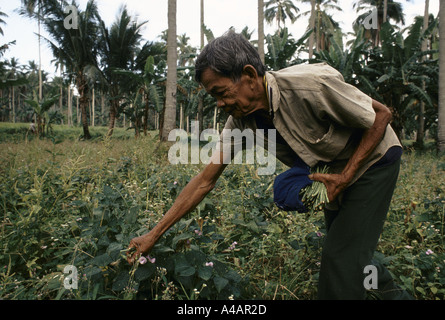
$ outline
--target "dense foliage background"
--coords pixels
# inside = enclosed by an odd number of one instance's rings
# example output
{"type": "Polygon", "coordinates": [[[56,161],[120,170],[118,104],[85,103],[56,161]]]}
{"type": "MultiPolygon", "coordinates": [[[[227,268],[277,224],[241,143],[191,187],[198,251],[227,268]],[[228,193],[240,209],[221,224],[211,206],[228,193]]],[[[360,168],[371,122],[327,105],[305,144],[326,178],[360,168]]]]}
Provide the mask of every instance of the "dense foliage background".
{"type": "MultiPolygon", "coordinates": [[[[95,141],[77,141],[82,129],[69,131],[66,127],[55,126],[53,139],[40,139],[28,136],[26,127],[3,125],[0,131],[2,137],[0,162],[1,214],[0,290],[2,299],[309,299],[316,299],[316,286],[320,263],[321,246],[325,235],[323,215],[320,211],[310,215],[281,211],[273,204],[272,183],[275,176],[258,176],[253,165],[232,165],[227,168],[216,187],[194,211],[165,234],[149,255],[146,263],[130,267],[125,259],[124,252],[133,236],[142,234],[153,227],[171,205],[180,190],[200,170],[202,165],[173,165],[168,163],[166,147],[159,143],[155,132],[138,140],[120,128],[112,139],[103,138],[108,130],[104,127],[92,130],[95,141]],[[63,270],[69,264],[78,269],[78,289],[65,289],[64,279],[71,275],[63,270]],[[4,142],[12,136],[16,136],[18,142],[4,142]]],[[[399,284],[418,299],[443,299],[445,294],[444,209],[445,200],[444,159],[429,152],[421,153],[407,147],[403,156],[402,169],[393,201],[378,248],[376,259],[382,259],[399,284]]],[[[279,164],[276,175],[287,168],[279,164]]]]}
{"type": "MultiPolygon", "coordinates": [[[[191,46],[186,34],[171,36],[173,29],[164,32],[158,41],[145,41],[139,31],[147,22],[138,22],[123,6],[112,26],[105,25],[94,0],[82,9],[74,2],[78,14],[78,28],[68,29],[63,24],[66,14],[63,9],[72,3],[53,0],[44,1],[22,0],[21,14],[37,21],[50,36],[39,40],[51,49],[60,74],[51,78],[34,60],[22,65],[17,59],[3,60],[4,53],[12,43],[0,45],[0,299],[316,299],[321,247],[325,234],[323,212],[307,214],[280,211],[273,203],[272,186],[275,175],[257,176],[255,165],[231,165],[225,171],[214,189],[196,209],[163,236],[149,255],[132,267],[125,261],[125,252],[131,238],[146,232],[156,224],[188,181],[202,169],[202,165],[171,165],[167,158],[169,144],[164,142],[163,127],[181,128],[190,133],[190,120],[198,120],[201,128],[221,129],[227,117],[216,109],[215,103],[193,79],[194,60],[200,49],[191,46]],[[168,71],[167,46],[177,47],[173,87],[177,88],[176,101],[167,107],[166,87],[172,84],[168,71]],[[77,288],[66,286],[66,280],[74,274],[66,272],[66,265],[77,268],[77,288]],[[35,133],[29,129],[31,120],[35,126],[35,133]]],[[[308,0],[313,6],[313,13],[299,11],[295,1],[260,1],[265,10],[259,20],[277,24],[276,33],[264,35],[264,41],[251,39],[253,32],[246,28],[240,32],[260,50],[264,43],[264,61],[270,71],[301,63],[327,62],[342,73],[345,80],[389,107],[393,113],[393,126],[404,145],[400,178],[375,258],[382,260],[400,285],[418,299],[445,299],[445,256],[444,247],[445,203],[444,154],[436,151],[441,139],[439,88],[439,18],[429,14],[418,17],[411,25],[403,26],[403,8],[398,1],[353,1],[358,11],[353,34],[344,34],[335,19],[341,12],[340,0],[308,0]],[[308,32],[296,40],[284,23],[311,16],[308,32]],[[362,22],[378,7],[378,29],[365,29],[362,22]]],[[[209,42],[214,36],[201,20],[203,35],[209,42]]],[[[7,16],[0,11],[0,25],[7,23],[7,16]]],[[[379,298],[374,292],[369,292],[369,299],[379,298]]],[[[175,19],[173,8],[168,14],[169,19],[175,19]]],[[[286,169],[279,163],[276,174],[286,169]]]]}

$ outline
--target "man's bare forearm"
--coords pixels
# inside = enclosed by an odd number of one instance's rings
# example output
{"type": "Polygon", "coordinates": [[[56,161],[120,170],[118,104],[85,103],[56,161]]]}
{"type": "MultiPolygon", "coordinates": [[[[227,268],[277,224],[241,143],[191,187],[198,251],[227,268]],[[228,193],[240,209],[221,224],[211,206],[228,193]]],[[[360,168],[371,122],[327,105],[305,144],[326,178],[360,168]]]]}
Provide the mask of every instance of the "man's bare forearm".
{"type": "Polygon", "coordinates": [[[224,154],[220,154],[216,154],[215,157],[220,157],[220,162],[212,162],[205,167],[203,171],[193,178],[184,188],[180,193],[172,206],[154,228],[149,232],[141,236],[134,238],[130,241],[129,249],[127,253],[127,260],[131,265],[135,260],[138,254],[145,254],[149,252],[158,240],[164,233],[184,216],[195,208],[213,188],[222,172],[226,166],[222,160],[224,154]],[[129,250],[133,248],[136,251],[129,250]]]}
{"type": "Polygon", "coordinates": [[[213,188],[213,184],[203,181],[201,174],[193,178],[185,187],[178,196],[173,205],[159,222],[150,232],[150,236],[152,236],[154,241],[156,241],[172,226],[188,213],[192,211],[205,197],[213,188]]]}
{"type": "Polygon", "coordinates": [[[342,172],[344,179],[349,183],[353,178],[357,171],[365,162],[383,138],[388,124],[390,123],[392,116],[390,110],[385,106],[374,100],[373,101],[372,105],[376,113],[375,121],[372,127],[365,131],[357,148],[345,167],[342,172]]]}

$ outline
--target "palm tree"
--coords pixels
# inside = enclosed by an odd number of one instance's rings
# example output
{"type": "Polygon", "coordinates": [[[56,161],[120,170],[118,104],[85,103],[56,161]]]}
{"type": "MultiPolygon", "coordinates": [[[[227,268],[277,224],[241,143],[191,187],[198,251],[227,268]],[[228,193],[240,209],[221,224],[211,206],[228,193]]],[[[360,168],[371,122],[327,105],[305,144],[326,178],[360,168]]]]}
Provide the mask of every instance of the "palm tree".
{"type": "MultiPolygon", "coordinates": [[[[4,17],[8,17],[8,15],[3,12],[0,11],[0,25],[2,24],[6,24],[6,22],[1,18],[4,17]]],[[[0,26],[0,34],[3,35],[4,35],[3,30],[0,26]]]]}
{"type": "Polygon", "coordinates": [[[443,35],[439,39],[439,91],[438,130],[438,150],[441,152],[445,152],[445,22],[445,5],[444,1],[440,1],[439,18],[439,35],[443,35]]]}
{"type": "Polygon", "coordinates": [[[309,37],[309,42],[313,42],[308,44],[310,53],[309,55],[311,58],[312,54],[314,37],[315,37],[316,51],[318,52],[329,48],[331,36],[335,35],[341,37],[342,34],[339,23],[333,19],[332,15],[328,13],[331,10],[342,11],[341,7],[337,6],[338,0],[299,0],[302,2],[311,2],[311,10],[304,12],[297,16],[297,19],[302,16],[309,16],[309,30],[313,30],[312,41],[309,37]]]}
{"type": "Polygon", "coordinates": [[[107,136],[111,136],[113,132],[115,124],[115,120],[119,112],[119,105],[123,95],[123,84],[126,80],[121,74],[114,72],[117,69],[132,69],[137,53],[142,36],[140,32],[143,25],[148,22],[137,23],[134,18],[130,17],[125,6],[121,6],[116,20],[112,25],[110,29],[106,27],[104,22],[98,17],[100,28],[100,43],[99,50],[101,58],[103,80],[108,90],[110,98],[109,123],[107,136]]]}
{"type": "Polygon", "coordinates": [[[262,62],[265,63],[264,40],[264,0],[258,0],[258,51],[262,62]]]}
{"type": "Polygon", "coordinates": [[[177,43],[176,20],[176,0],[168,0],[168,24],[167,47],[167,64],[168,70],[167,74],[166,97],[166,102],[164,110],[163,124],[160,136],[161,141],[167,141],[169,133],[172,130],[176,127],[176,101],[177,79],[177,43]]]}
{"type": "MultiPolygon", "coordinates": [[[[9,70],[7,73],[7,78],[11,80],[17,79],[16,78],[19,72],[19,64],[18,59],[14,58],[11,58],[7,63],[9,66],[9,70]]],[[[15,123],[16,121],[16,112],[15,93],[14,86],[10,87],[11,96],[10,105],[11,103],[12,117],[12,122],[15,123]]]]}
{"type": "Polygon", "coordinates": [[[362,23],[363,20],[369,15],[373,8],[377,8],[377,30],[372,30],[374,29],[367,30],[367,38],[372,39],[374,47],[380,45],[380,35],[381,25],[385,22],[390,19],[397,23],[405,24],[402,4],[393,0],[356,0],[353,5],[353,8],[356,8],[357,13],[363,12],[359,16],[354,23],[356,26],[362,23]]]}
{"type": "Polygon", "coordinates": [[[179,62],[178,62],[180,67],[184,67],[187,65],[192,65],[197,52],[196,48],[193,47],[188,43],[190,39],[186,34],[183,34],[178,36],[178,44],[177,42],[179,53],[179,62]]]}
{"type": "Polygon", "coordinates": [[[296,15],[300,10],[295,6],[291,0],[270,0],[266,2],[265,1],[264,5],[266,9],[264,12],[264,16],[266,21],[271,24],[275,19],[279,30],[282,28],[280,23],[283,23],[283,27],[285,27],[285,23],[286,19],[290,19],[292,23],[296,20],[297,16],[296,15]]]}
{"type": "Polygon", "coordinates": [[[22,0],[22,5],[25,8],[21,10],[21,14],[25,14],[31,17],[37,16],[38,26],[38,47],[39,65],[39,69],[38,73],[39,77],[39,99],[43,99],[43,83],[41,63],[41,14],[42,0],[22,0]],[[37,6],[37,14],[35,11],[37,6]]]}
{"type": "Polygon", "coordinates": [[[95,0],[89,0],[84,11],[81,11],[74,2],[78,16],[78,28],[65,28],[64,23],[65,15],[64,8],[67,4],[66,2],[60,3],[56,0],[47,0],[42,5],[40,18],[46,29],[49,34],[53,39],[46,39],[50,46],[55,57],[59,57],[66,67],[67,72],[73,74],[79,96],[79,103],[82,115],[83,139],[91,139],[88,121],[88,107],[90,87],[87,76],[88,69],[97,69],[98,20],[97,22],[98,12],[95,0]]]}

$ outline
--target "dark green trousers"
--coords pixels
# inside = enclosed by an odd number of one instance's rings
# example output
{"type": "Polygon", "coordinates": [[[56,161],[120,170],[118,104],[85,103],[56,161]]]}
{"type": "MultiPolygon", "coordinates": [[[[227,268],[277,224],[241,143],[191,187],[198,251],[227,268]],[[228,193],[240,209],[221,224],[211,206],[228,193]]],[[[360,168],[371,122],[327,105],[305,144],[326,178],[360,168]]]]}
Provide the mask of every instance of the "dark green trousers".
{"type": "Polygon", "coordinates": [[[348,299],[361,300],[366,298],[366,292],[364,281],[368,274],[364,272],[367,265],[375,265],[378,272],[377,276],[378,286],[376,292],[382,299],[410,299],[411,297],[396,285],[387,269],[372,259],[385,221],[399,173],[400,160],[388,166],[369,170],[358,180],[345,190],[339,211],[325,211],[327,234],[323,247],[318,290],[318,298],[331,300],[338,299],[344,300],[348,299]]]}

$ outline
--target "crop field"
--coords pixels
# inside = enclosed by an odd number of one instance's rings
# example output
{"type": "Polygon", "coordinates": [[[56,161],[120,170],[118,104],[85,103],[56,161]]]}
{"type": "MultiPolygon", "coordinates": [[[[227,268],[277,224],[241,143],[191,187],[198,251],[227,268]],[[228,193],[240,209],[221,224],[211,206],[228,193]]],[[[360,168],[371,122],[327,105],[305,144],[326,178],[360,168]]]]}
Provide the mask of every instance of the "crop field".
{"type": "MultiPolygon", "coordinates": [[[[311,215],[280,211],[273,203],[272,183],[275,175],[257,176],[255,165],[229,165],[213,190],[197,208],[174,226],[162,237],[148,256],[131,266],[125,261],[125,252],[131,239],[150,230],[170,207],[185,184],[202,169],[202,165],[171,165],[167,159],[168,145],[159,145],[155,131],[136,139],[131,131],[116,129],[112,139],[102,139],[107,128],[91,128],[93,140],[80,142],[81,129],[55,126],[51,138],[41,139],[28,135],[26,125],[3,124],[0,128],[0,298],[10,300],[37,299],[139,299],[162,300],[228,299],[301,300],[316,299],[321,250],[325,233],[323,212],[317,212],[311,215]]],[[[445,208],[445,157],[436,155],[431,151],[421,153],[405,148],[397,187],[375,258],[383,261],[398,283],[417,299],[432,300],[445,299],[445,251],[444,246],[445,208]]],[[[278,162],[277,174],[287,169],[278,162]]],[[[369,299],[378,298],[370,292],[369,299]]]]}

